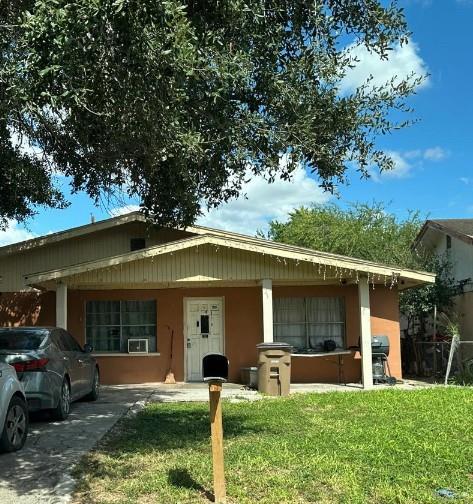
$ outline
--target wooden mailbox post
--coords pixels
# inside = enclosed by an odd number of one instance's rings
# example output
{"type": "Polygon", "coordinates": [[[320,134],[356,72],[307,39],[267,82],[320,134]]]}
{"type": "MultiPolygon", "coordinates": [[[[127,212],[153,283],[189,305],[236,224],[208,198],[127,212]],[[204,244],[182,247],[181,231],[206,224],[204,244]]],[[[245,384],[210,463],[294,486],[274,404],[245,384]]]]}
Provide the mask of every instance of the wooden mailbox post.
{"type": "Polygon", "coordinates": [[[203,378],[209,385],[210,422],[213,466],[214,491],[215,503],[222,504],[226,504],[226,490],[224,470],[223,435],[221,397],[222,385],[228,378],[228,360],[223,354],[207,354],[203,359],[203,378]]]}

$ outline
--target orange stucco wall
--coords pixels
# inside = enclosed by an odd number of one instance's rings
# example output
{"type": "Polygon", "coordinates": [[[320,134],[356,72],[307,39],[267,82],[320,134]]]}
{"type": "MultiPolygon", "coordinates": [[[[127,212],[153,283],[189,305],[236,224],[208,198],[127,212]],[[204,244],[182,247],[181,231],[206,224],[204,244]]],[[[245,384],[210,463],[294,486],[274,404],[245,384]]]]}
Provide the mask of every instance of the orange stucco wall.
{"type": "Polygon", "coordinates": [[[400,338],[399,309],[399,298],[397,289],[381,288],[377,286],[375,290],[370,292],[371,324],[371,329],[372,335],[385,335],[389,337],[390,347],[390,352],[388,360],[391,373],[394,377],[402,379],[400,338]]]}
{"type": "Polygon", "coordinates": [[[256,344],[261,341],[262,328],[261,307],[261,288],[207,288],[205,289],[183,289],[116,291],[77,291],[69,293],[68,304],[69,311],[68,328],[80,342],[84,341],[85,330],[84,325],[85,302],[89,300],[140,299],[156,299],[158,310],[158,350],[161,356],[133,357],[97,357],[101,368],[103,381],[109,383],[137,383],[147,381],[163,381],[170,364],[171,333],[169,328],[174,329],[173,370],[176,380],[184,381],[184,336],[183,317],[185,297],[225,297],[225,351],[231,362],[230,379],[234,381],[239,379],[241,367],[253,365],[256,360],[256,344]]]}
{"type": "MultiPolygon", "coordinates": [[[[156,299],[158,308],[158,346],[159,356],[123,356],[98,357],[102,382],[112,384],[163,381],[170,364],[171,328],[174,332],[174,354],[172,367],[176,380],[184,381],[184,338],[183,315],[185,297],[225,297],[225,352],[230,361],[230,381],[239,381],[241,367],[256,365],[256,344],[262,341],[262,310],[261,287],[234,287],[230,288],[214,288],[143,290],[68,291],[68,329],[82,345],[85,339],[85,304],[86,300],[143,299],[156,299]]],[[[26,294],[3,294],[0,298],[0,325],[55,325],[55,293],[26,294]]],[[[392,375],[401,378],[398,303],[397,291],[376,286],[375,291],[370,291],[372,333],[389,335],[391,350],[389,359],[392,375]]],[[[273,297],[300,296],[340,296],[345,297],[347,346],[359,346],[359,316],[357,286],[298,286],[278,287],[274,286],[273,297]]],[[[337,382],[338,376],[337,356],[323,358],[297,357],[292,358],[292,382],[337,382]]],[[[360,381],[360,361],[353,353],[343,358],[344,379],[349,382],[360,381]]]]}

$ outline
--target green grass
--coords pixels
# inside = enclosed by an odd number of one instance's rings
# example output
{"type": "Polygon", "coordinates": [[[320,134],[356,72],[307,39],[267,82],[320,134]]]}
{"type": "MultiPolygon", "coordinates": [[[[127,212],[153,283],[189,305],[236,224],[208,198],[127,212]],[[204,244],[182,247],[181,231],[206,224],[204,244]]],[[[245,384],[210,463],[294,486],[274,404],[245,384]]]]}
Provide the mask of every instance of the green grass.
{"type": "MultiPolygon", "coordinates": [[[[413,391],[383,390],[365,393],[340,393],[299,395],[286,399],[264,400],[251,403],[224,403],[225,457],[228,501],[232,503],[314,503],[428,503],[450,501],[435,495],[436,488],[452,489],[458,497],[452,502],[473,502],[473,390],[468,388],[435,388],[413,391]]],[[[79,478],[77,501],[85,503],[206,503],[212,490],[208,404],[176,404],[152,404],[136,417],[123,421],[98,449],[83,460],[77,471],[79,478]]]]}

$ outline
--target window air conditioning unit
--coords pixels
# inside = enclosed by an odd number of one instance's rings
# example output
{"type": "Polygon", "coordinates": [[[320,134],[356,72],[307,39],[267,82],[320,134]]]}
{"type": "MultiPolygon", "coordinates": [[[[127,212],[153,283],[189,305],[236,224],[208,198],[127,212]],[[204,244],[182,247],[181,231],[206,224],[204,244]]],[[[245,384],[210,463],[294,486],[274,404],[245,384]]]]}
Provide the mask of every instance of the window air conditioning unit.
{"type": "Polygon", "coordinates": [[[128,339],[128,353],[133,354],[144,354],[149,352],[148,349],[148,339],[128,339]]]}

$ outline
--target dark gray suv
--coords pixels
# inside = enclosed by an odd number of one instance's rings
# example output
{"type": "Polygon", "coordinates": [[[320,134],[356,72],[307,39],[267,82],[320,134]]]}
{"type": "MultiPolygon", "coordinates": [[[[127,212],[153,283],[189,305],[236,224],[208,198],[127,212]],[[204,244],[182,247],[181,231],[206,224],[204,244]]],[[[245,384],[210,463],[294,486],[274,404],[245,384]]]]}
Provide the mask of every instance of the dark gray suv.
{"type": "Polygon", "coordinates": [[[18,377],[24,388],[29,411],[36,411],[46,409],[51,410],[55,419],[60,420],[66,419],[69,414],[71,402],[84,397],[90,400],[97,400],[99,392],[99,369],[95,359],[91,355],[92,347],[86,344],[83,349],[72,336],[64,329],[52,327],[16,327],[14,328],[0,328],[0,361],[12,365],[16,370],[18,377]]]}

